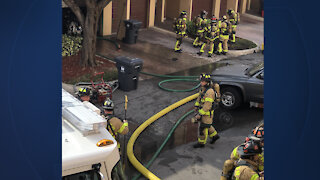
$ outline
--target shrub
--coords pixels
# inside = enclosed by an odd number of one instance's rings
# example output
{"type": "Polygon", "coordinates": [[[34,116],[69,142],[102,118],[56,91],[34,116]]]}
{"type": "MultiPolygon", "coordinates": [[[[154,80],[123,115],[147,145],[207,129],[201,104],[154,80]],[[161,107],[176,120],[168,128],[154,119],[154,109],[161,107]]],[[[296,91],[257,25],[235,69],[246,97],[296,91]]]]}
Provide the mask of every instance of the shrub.
{"type": "Polygon", "coordinates": [[[188,36],[193,37],[195,37],[196,33],[197,30],[194,22],[192,21],[187,21],[186,25],[187,23],[187,32],[188,36]]]}
{"type": "Polygon", "coordinates": [[[62,36],[62,56],[71,56],[77,54],[80,49],[81,49],[82,45],[81,46],[83,37],[79,36],[72,36],[64,34],[62,36]]]}

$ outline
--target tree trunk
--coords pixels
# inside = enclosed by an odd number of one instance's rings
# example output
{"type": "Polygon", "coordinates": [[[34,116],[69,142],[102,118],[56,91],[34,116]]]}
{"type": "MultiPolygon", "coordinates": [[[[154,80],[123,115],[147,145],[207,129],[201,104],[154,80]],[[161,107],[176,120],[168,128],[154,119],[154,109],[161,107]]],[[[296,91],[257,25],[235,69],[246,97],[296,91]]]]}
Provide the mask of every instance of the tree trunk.
{"type": "Polygon", "coordinates": [[[100,15],[104,7],[108,5],[112,0],[99,0],[101,1],[93,0],[86,0],[84,1],[86,8],[86,14],[85,18],[84,15],[81,11],[81,10],[77,4],[74,0],[63,0],[71,9],[74,13],[78,19],[82,27],[83,31],[83,37],[82,48],[80,64],[85,67],[90,66],[95,66],[97,65],[95,57],[96,51],[96,41],[98,24],[100,15]]]}
{"type": "Polygon", "coordinates": [[[96,40],[98,23],[100,12],[99,14],[98,10],[92,9],[88,9],[85,21],[85,25],[83,31],[83,44],[81,60],[80,62],[82,66],[95,66],[97,65],[95,57],[96,51],[96,40]]]}

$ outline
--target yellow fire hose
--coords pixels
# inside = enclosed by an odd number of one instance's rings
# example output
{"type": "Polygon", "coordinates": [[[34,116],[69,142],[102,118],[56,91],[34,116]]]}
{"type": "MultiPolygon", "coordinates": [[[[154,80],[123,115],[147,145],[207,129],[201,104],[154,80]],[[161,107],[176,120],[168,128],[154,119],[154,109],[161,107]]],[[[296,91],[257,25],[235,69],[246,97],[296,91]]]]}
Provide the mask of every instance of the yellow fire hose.
{"type": "Polygon", "coordinates": [[[127,147],[127,155],[132,165],[142,174],[147,178],[153,180],[160,180],[160,178],[159,178],[143,166],[136,158],[133,153],[133,147],[136,140],[142,131],[148,126],[155,121],[169,112],[182,105],[192,100],[196,99],[199,95],[199,93],[197,93],[179,101],[171,105],[154,115],[139,126],[134,132],[131,136],[128,142],[127,147]]]}

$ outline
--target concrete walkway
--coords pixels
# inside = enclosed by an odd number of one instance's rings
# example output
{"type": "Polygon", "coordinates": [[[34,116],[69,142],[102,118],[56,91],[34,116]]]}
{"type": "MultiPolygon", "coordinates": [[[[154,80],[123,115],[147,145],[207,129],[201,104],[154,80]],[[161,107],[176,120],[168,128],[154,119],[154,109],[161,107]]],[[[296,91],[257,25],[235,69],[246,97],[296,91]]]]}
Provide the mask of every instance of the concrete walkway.
{"type": "MultiPolygon", "coordinates": [[[[144,29],[139,32],[137,44],[127,44],[120,42],[121,49],[117,50],[113,44],[105,40],[97,40],[97,53],[107,57],[114,58],[118,56],[125,56],[137,58],[141,58],[143,61],[143,71],[161,74],[168,74],[212,63],[224,59],[253,53],[253,52],[258,50],[259,48],[248,50],[242,50],[240,51],[232,50],[226,55],[215,55],[209,59],[204,53],[201,57],[196,54],[200,49],[192,47],[192,39],[186,38],[182,46],[184,53],[175,53],[173,50],[176,40],[175,39],[175,33],[155,27],[154,28],[144,29]]],[[[259,18],[251,15],[243,15],[241,19],[241,23],[239,26],[237,35],[243,38],[249,39],[259,45],[263,42],[263,18],[259,18]]],[[[141,79],[147,79],[151,77],[142,75],[141,79]]]]}
{"type": "Polygon", "coordinates": [[[239,25],[237,27],[237,34],[235,34],[239,37],[250,40],[257,44],[260,48],[261,45],[264,41],[264,18],[248,14],[242,14],[241,17],[239,25]]]}

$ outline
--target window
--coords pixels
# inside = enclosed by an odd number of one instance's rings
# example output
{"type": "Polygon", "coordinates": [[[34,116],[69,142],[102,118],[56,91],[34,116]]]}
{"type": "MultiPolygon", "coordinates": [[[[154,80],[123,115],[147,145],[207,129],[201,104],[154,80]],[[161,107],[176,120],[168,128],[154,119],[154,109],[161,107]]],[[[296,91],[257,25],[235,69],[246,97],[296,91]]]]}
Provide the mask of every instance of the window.
{"type": "Polygon", "coordinates": [[[259,79],[265,80],[264,79],[264,71],[263,71],[256,77],[259,79]]]}
{"type": "Polygon", "coordinates": [[[63,177],[62,180],[101,180],[100,175],[94,170],[88,170],[90,171],[81,172],[79,173],[66,176],[63,177]]]}
{"type": "Polygon", "coordinates": [[[247,73],[249,76],[253,76],[254,75],[259,71],[264,68],[264,62],[263,62],[256,64],[252,66],[248,71],[247,69],[247,73]]]}

